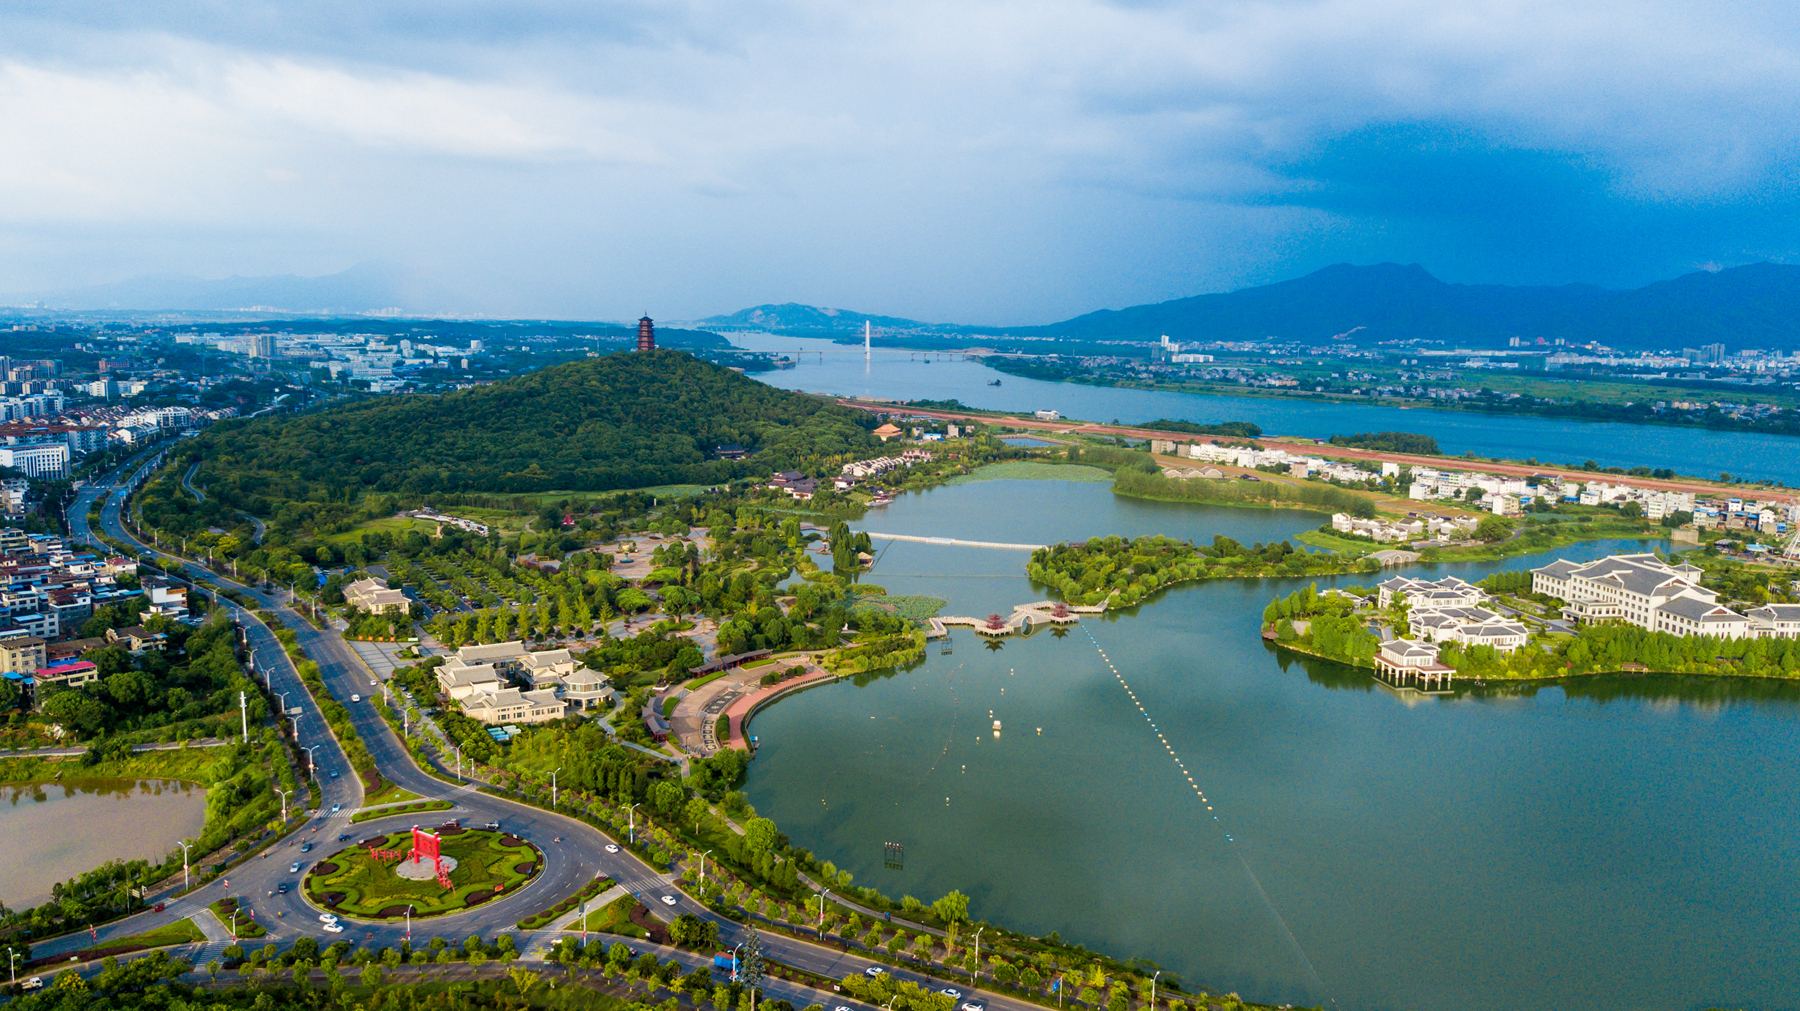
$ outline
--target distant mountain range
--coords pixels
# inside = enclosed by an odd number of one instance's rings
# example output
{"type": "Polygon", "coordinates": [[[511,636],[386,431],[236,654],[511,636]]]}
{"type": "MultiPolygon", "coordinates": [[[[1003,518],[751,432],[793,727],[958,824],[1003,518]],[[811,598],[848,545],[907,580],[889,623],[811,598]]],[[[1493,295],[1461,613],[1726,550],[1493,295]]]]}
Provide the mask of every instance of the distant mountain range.
{"type": "Polygon", "coordinates": [[[1709,272],[1696,272],[1633,289],[1617,290],[1588,285],[1540,286],[1471,285],[1442,282],[1417,264],[1335,265],[1285,282],[1088,314],[1046,325],[1000,328],[939,324],[794,304],[766,305],[701,321],[709,326],[842,338],[858,335],[866,318],[878,329],[920,335],[1061,338],[1084,341],[1115,339],[1152,340],[1163,333],[1185,341],[1325,340],[1340,335],[1359,344],[1392,339],[1436,339],[1458,344],[1499,345],[1511,338],[1601,342],[1623,348],[1677,347],[1720,342],[1732,347],[1800,348],[1800,266],[1763,263],[1709,272]]]}
{"type": "Polygon", "coordinates": [[[267,311],[312,315],[334,315],[394,312],[409,302],[408,282],[400,271],[384,265],[365,263],[335,273],[318,276],[280,275],[211,279],[170,275],[141,277],[53,293],[30,299],[49,309],[224,312],[267,311]]]}

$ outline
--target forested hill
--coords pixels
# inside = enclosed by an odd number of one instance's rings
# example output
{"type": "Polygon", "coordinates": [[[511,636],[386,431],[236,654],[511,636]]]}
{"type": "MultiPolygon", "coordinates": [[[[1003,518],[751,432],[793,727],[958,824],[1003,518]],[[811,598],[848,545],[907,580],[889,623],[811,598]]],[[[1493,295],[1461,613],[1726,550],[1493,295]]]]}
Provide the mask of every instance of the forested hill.
{"type": "Polygon", "coordinates": [[[859,414],[808,396],[783,391],[677,351],[661,349],[645,353],[627,352],[575,362],[461,391],[379,397],[302,415],[220,424],[195,440],[193,452],[203,463],[204,486],[228,502],[267,515],[277,500],[342,501],[360,491],[394,492],[604,490],[672,483],[713,483],[744,475],[785,469],[876,444],[859,414]],[[751,452],[749,458],[734,462],[716,458],[715,447],[735,444],[751,452]]]}

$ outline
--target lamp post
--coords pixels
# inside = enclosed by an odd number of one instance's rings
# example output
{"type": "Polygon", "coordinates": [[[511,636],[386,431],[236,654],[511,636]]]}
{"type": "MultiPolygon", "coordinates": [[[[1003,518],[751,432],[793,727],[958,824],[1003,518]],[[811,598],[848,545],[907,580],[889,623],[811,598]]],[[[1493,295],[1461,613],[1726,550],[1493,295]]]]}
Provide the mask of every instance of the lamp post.
{"type": "Polygon", "coordinates": [[[822,941],[823,916],[824,918],[826,900],[830,893],[828,889],[822,891],[818,894],[819,900],[818,936],[822,941]]]}
{"type": "Polygon", "coordinates": [[[19,956],[17,951],[13,950],[9,950],[11,979],[11,983],[17,985],[16,964],[19,956]]]}
{"type": "Polygon", "coordinates": [[[628,845],[635,845],[635,809],[640,804],[632,804],[628,810],[628,845]]]}
{"type": "Polygon", "coordinates": [[[184,857],[184,864],[183,868],[184,874],[184,892],[190,885],[190,869],[189,858],[190,844],[184,840],[178,840],[178,845],[182,846],[184,857]]]}
{"type": "Polygon", "coordinates": [[[974,975],[978,980],[980,975],[980,937],[986,926],[977,929],[974,939],[974,954],[975,962],[974,975]]]}
{"type": "Polygon", "coordinates": [[[558,788],[557,777],[561,770],[561,767],[557,767],[552,773],[553,798],[552,799],[552,809],[555,810],[558,805],[558,788]]]}
{"type": "Polygon", "coordinates": [[[287,708],[285,702],[285,692],[277,692],[281,707],[281,715],[285,716],[287,712],[287,708]]]}
{"type": "Polygon", "coordinates": [[[462,779],[462,754],[460,746],[454,746],[456,752],[457,768],[457,776],[460,782],[462,779]]]}
{"type": "Polygon", "coordinates": [[[230,928],[230,932],[231,938],[234,944],[238,942],[238,935],[236,929],[236,923],[238,911],[235,907],[233,910],[230,928]]]}
{"type": "Polygon", "coordinates": [[[413,910],[413,906],[409,905],[406,911],[405,940],[410,944],[411,936],[410,920],[413,910]]]}
{"type": "Polygon", "coordinates": [[[1160,969],[1152,976],[1150,991],[1150,1007],[1151,1011],[1155,1011],[1156,1005],[1156,990],[1157,980],[1161,973],[1160,969]]]}
{"type": "Polygon", "coordinates": [[[305,749],[309,760],[309,776],[316,780],[316,752],[320,746],[316,745],[305,749]]]}
{"type": "Polygon", "coordinates": [[[298,742],[298,724],[300,720],[300,715],[292,715],[288,717],[293,725],[293,733],[295,741],[298,742]]]}
{"type": "Polygon", "coordinates": [[[700,884],[703,890],[705,882],[706,858],[713,851],[709,849],[700,855],[700,884]]]}
{"type": "Polygon", "coordinates": [[[287,804],[290,791],[279,788],[274,789],[282,796],[282,822],[285,823],[288,819],[287,804]]]}

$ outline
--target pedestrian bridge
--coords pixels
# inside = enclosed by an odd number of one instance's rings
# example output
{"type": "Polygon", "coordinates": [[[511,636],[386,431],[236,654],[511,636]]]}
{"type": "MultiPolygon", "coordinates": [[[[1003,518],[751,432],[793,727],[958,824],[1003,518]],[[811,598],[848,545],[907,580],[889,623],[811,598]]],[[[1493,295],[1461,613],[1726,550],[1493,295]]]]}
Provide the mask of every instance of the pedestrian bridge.
{"type": "Polygon", "coordinates": [[[865,531],[871,540],[931,544],[1003,550],[1036,551],[1047,546],[1039,544],[1003,542],[963,539],[959,538],[885,533],[873,531],[865,531]]]}

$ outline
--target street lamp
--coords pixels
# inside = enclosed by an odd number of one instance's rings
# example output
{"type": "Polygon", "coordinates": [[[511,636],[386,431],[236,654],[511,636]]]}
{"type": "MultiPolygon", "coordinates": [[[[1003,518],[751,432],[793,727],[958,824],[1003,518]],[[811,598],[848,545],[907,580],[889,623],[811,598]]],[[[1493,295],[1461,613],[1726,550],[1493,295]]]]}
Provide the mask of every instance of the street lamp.
{"type": "Polygon", "coordinates": [[[1155,1011],[1156,1005],[1156,990],[1157,980],[1160,975],[1162,970],[1158,970],[1153,976],[1151,981],[1150,996],[1150,1007],[1151,1011],[1155,1011]]]}
{"type": "Polygon", "coordinates": [[[292,715],[288,717],[293,725],[293,731],[294,739],[298,742],[298,724],[300,720],[300,715],[292,715]]]}
{"type": "Polygon", "coordinates": [[[236,923],[238,910],[234,907],[230,928],[230,934],[234,945],[238,940],[238,935],[236,929],[236,923]]]}
{"type": "Polygon", "coordinates": [[[828,889],[822,890],[819,894],[819,908],[818,933],[820,939],[822,940],[822,931],[826,900],[830,893],[828,889]]]}
{"type": "Polygon", "coordinates": [[[553,798],[552,801],[552,809],[555,810],[557,806],[558,792],[557,777],[561,770],[561,766],[552,771],[553,798]]]}
{"type": "Polygon", "coordinates": [[[980,975],[980,940],[981,934],[985,929],[985,925],[977,930],[974,939],[974,950],[975,962],[974,975],[978,980],[980,975]]]}
{"type": "Polygon", "coordinates": [[[287,708],[285,702],[285,692],[277,692],[281,707],[281,714],[284,715],[287,713],[287,708]]]}
{"type": "Polygon", "coordinates": [[[628,810],[628,816],[629,820],[628,829],[628,845],[635,845],[635,809],[640,804],[632,804],[628,810]]]}
{"type": "Polygon", "coordinates": [[[413,906],[409,905],[406,911],[405,934],[405,940],[410,944],[411,936],[410,920],[413,910],[413,906]]]}
{"type": "Polygon", "coordinates": [[[19,957],[17,950],[9,950],[11,962],[10,966],[11,976],[11,983],[17,985],[16,968],[16,964],[19,957]]]}
{"type": "Polygon", "coordinates": [[[703,890],[705,882],[706,857],[713,851],[709,849],[700,855],[700,884],[703,890]]]}
{"type": "Polygon", "coordinates": [[[282,822],[285,823],[288,819],[287,808],[287,804],[290,791],[279,788],[274,788],[282,797],[282,822]]]}
{"type": "Polygon", "coordinates": [[[316,745],[305,749],[309,759],[309,776],[316,779],[316,751],[322,746],[316,745]]]}
{"type": "Polygon", "coordinates": [[[178,840],[178,844],[183,848],[184,858],[184,883],[183,887],[184,891],[190,886],[189,863],[189,856],[190,844],[184,840],[178,840]]]}
{"type": "Polygon", "coordinates": [[[462,755],[460,746],[454,746],[456,752],[457,768],[457,776],[460,782],[462,779],[462,755]]]}

